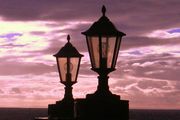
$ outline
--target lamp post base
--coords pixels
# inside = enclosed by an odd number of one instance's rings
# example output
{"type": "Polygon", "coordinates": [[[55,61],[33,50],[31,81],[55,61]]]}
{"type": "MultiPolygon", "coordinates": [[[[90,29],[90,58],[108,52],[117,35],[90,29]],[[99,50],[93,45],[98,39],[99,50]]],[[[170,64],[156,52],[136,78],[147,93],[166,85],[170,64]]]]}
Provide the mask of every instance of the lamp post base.
{"type": "Polygon", "coordinates": [[[86,99],[107,99],[105,100],[110,99],[113,100],[111,99],[116,100],[120,100],[120,96],[112,93],[108,90],[104,91],[97,90],[96,92],[92,94],[88,94],[86,95],[86,99]]]}
{"type": "Polygon", "coordinates": [[[61,100],[63,101],[57,101],[56,104],[52,104],[48,105],[48,120],[60,120],[67,119],[69,120],[74,119],[74,100],[69,101],[65,100],[61,100]]]}
{"type": "Polygon", "coordinates": [[[100,98],[100,97],[95,98],[95,97],[91,95],[87,95],[86,99],[76,99],[75,102],[76,113],[75,115],[77,119],[78,120],[128,120],[129,118],[129,101],[127,100],[119,100],[117,96],[105,97],[100,98]]]}

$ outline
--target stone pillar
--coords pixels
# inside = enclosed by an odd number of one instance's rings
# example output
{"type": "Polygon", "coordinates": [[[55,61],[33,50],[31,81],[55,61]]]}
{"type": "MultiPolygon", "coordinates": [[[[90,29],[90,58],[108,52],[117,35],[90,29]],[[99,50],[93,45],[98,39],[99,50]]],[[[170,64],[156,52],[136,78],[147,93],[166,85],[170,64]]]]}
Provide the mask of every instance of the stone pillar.
{"type": "Polygon", "coordinates": [[[48,105],[48,120],[73,120],[74,118],[74,101],[62,101],[64,100],[56,102],[56,104],[52,104],[48,105]]]}
{"type": "Polygon", "coordinates": [[[129,118],[129,101],[125,100],[116,99],[106,98],[88,98],[84,99],[76,99],[75,101],[75,105],[76,111],[75,115],[77,119],[78,120],[128,120],[129,118]]]}

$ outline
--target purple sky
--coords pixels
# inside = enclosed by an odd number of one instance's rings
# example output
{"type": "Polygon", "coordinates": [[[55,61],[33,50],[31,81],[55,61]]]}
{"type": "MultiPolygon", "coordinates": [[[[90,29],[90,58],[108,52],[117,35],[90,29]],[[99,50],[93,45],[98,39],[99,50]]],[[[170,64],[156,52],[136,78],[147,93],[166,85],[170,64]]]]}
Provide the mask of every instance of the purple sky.
{"type": "Polygon", "coordinates": [[[92,93],[96,90],[97,82],[97,74],[90,70],[90,62],[87,48],[85,38],[81,33],[89,28],[93,22],[97,21],[101,16],[101,7],[105,4],[107,11],[107,15],[117,28],[119,30],[127,34],[127,36],[123,37],[115,72],[110,74],[109,84],[112,92],[121,96],[121,98],[130,100],[130,108],[134,108],[173,109],[180,109],[180,21],[180,0],[135,0],[103,0],[99,1],[95,0],[80,0],[76,1],[58,0],[0,0],[0,76],[0,107],[47,107],[47,105],[63,98],[64,92],[64,86],[59,83],[59,77],[57,71],[55,58],[52,55],[58,51],[67,42],[66,38],[67,34],[71,34],[71,42],[84,56],[82,60],[78,79],[78,83],[73,86],[73,93],[75,98],[84,97],[87,93],[92,93]]]}

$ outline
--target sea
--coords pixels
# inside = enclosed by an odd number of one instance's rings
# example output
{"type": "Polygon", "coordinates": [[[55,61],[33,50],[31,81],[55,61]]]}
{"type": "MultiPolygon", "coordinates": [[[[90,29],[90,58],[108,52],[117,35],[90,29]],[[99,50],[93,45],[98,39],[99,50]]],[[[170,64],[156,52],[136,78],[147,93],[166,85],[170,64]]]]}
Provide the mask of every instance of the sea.
{"type": "MultiPolygon", "coordinates": [[[[0,120],[34,120],[35,117],[47,117],[47,109],[45,108],[0,108],[0,120]]],[[[180,120],[180,110],[154,110],[130,109],[129,112],[129,120],[180,120]]]]}

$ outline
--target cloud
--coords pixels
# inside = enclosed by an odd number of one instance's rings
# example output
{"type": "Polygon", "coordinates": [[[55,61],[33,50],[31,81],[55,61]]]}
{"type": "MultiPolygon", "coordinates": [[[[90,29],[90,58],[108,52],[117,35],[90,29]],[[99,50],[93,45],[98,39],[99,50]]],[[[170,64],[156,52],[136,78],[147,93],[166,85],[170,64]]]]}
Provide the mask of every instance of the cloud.
{"type": "Polygon", "coordinates": [[[56,0],[52,2],[47,0],[42,0],[38,1],[38,2],[34,0],[26,2],[21,0],[17,0],[12,2],[10,1],[3,1],[0,7],[1,7],[0,14],[4,19],[9,20],[17,20],[17,19],[22,21],[25,20],[25,21],[32,20],[38,20],[36,19],[45,20],[59,20],[74,19],[79,19],[83,12],[85,15],[85,13],[83,10],[79,9],[79,5],[80,6],[85,9],[88,4],[88,3],[92,3],[87,1],[86,2],[82,2],[78,3],[74,2],[75,3],[64,1],[60,1],[56,0]],[[27,6],[31,6],[32,7],[27,7],[27,6]],[[70,9],[73,8],[74,8],[74,10],[70,9]],[[76,12],[73,11],[75,10],[76,12]],[[78,11],[80,12],[77,12],[78,11]]]}
{"type": "Polygon", "coordinates": [[[12,88],[11,93],[14,94],[20,94],[21,93],[20,89],[15,87],[16,88],[12,88]]]}
{"type": "Polygon", "coordinates": [[[178,32],[169,32],[166,30],[158,30],[154,31],[150,33],[147,34],[148,37],[153,38],[159,38],[163,39],[172,38],[180,38],[180,33],[178,32]]]}
{"type": "Polygon", "coordinates": [[[140,36],[129,36],[125,37],[122,39],[121,48],[119,49],[123,50],[128,49],[135,48],[139,49],[141,47],[158,46],[167,45],[180,45],[179,40],[179,38],[170,38],[164,39],[156,38],[152,38],[140,36]]]}
{"type": "MultiPolygon", "coordinates": [[[[119,61],[118,66],[120,66],[121,72],[125,74],[129,73],[128,74],[135,76],[151,78],[155,78],[165,80],[179,80],[179,76],[178,73],[180,70],[178,66],[179,62],[177,59],[180,57],[172,54],[161,53],[159,54],[155,54],[147,53],[149,54],[144,54],[139,56],[135,55],[134,58],[132,55],[131,58],[129,60],[123,61],[119,61]],[[128,70],[130,71],[127,71],[128,70]]],[[[122,58],[124,57],[122,55],[121,60],[123,60],[126,59],[126,57],[122,58]]]]}
{"type": "Polygon", "coordinates": [[[23,21],[34,21],[38,20],[49,21],[65,21],[72,20],[70,21],[89,20],[93,20],[91,21],[97,20],[101,13],[101,8],[103,4],[107,6],[107,15],[114,21],[116,25],[124,31],[127,35],[132,34],[140,33],[149,32],[156,29],[160,29],[167,28],[167,29],[175,27],[179,25],[179,21],[178,12],[179,14],[178,5],[179,1],[175,0],[171,1],[172,0],[158,1],[134,1],[125,0],[121,1],[116,0],[112,2],[107,0],[99,1],[82,1],[77,3],[68,1],[60,1],[56,0],[52,2],[47,0],[38,0],[40,1],[33,0],[29,1],[15,0],[13,1],[2,1],[0,7],[0,16],[2,16],[4,20],[23,21]],[[32,7],[26,7],[30,5],[32,7]]]}
{"type": "Polygon", "coordinates": [[[51,66],[41,63],[26,62],[22,61],[16,61],[16,63],[13,59],[13,61],[6,62],[8,61],[4,61],[4,58],[2,63],[1,61],[0,67],[4,69],[0,69],[0,75],[19,75],[28,74],[32,74],[36,75],[46,73],[53,71],[54,71],[55,67],[56,66],[51,66]]]}
{"type": "Polygon", "coordinates": [[[0,89],[0,94],[4,93],[3,90],[0,89]]]}
{"type": "Polygon", "coordinates": [[[162,89],[167,89],[168,82],[166,81],[157,81],[149,80],[145,80],[143,81],[139,81],[138,83],[138,87],[140,87],[142,89],[151,89],[155,88],[162,89]]]}

